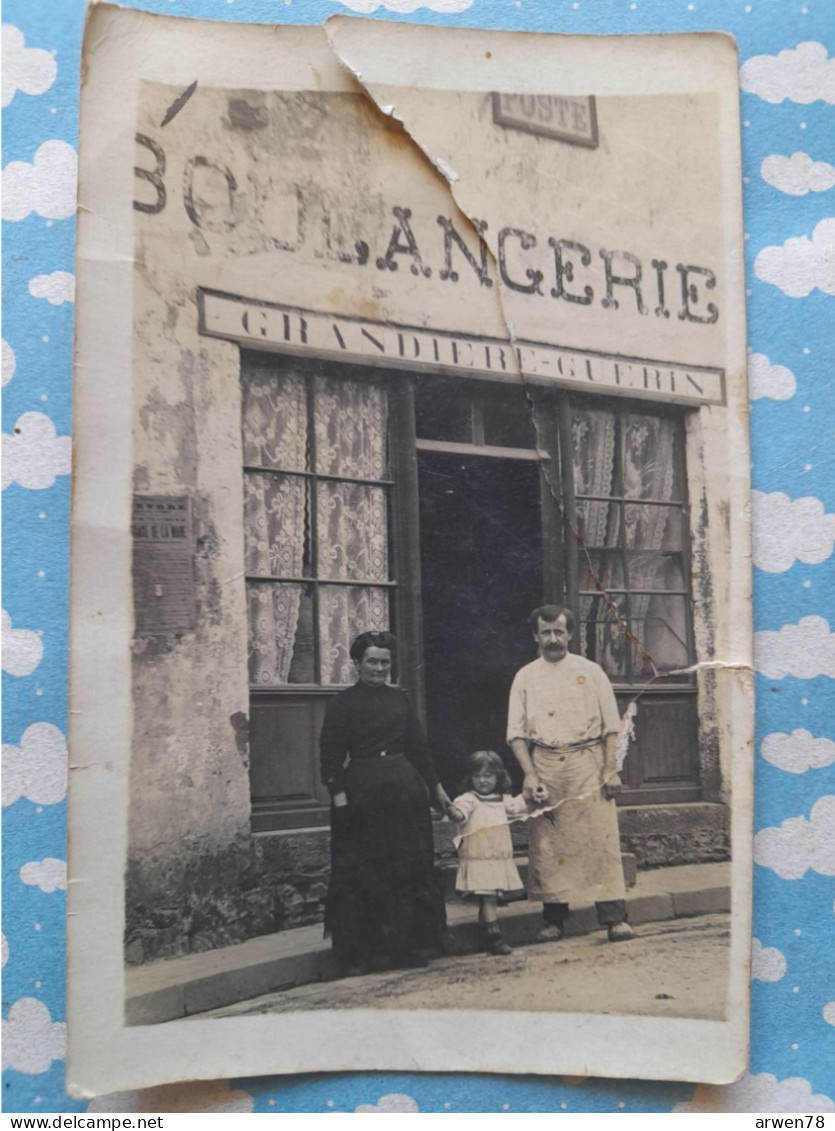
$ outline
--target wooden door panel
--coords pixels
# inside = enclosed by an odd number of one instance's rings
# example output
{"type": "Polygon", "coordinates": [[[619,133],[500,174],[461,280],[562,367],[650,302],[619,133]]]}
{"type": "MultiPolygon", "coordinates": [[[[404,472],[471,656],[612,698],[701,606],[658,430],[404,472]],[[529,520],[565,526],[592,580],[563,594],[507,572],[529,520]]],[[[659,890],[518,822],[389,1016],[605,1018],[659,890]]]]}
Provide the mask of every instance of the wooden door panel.
{"type": "MultiPolygon", "coordinates": [[[[683,691],[660,693],[644,692],[639,695],[634,737],[630,743],[622,774],[624,789],[619,802],[627,805],[696,800],[700,797],[697,700],[695,691],[683,691]]],[[[617,695],[619,708],[623,712],[632,698],[628,693],[617,695]]]]}
{"type": "Polygon", "coordinates": [[[318,766],[318,741],[328,695],[296,693],[271,692],[252,697],[250,731],[251,790],[254,807],[263,811],[265,807],[278,811],[287,808],[328,806],[329,801],[327,791],[321,783],[318,766]]]}

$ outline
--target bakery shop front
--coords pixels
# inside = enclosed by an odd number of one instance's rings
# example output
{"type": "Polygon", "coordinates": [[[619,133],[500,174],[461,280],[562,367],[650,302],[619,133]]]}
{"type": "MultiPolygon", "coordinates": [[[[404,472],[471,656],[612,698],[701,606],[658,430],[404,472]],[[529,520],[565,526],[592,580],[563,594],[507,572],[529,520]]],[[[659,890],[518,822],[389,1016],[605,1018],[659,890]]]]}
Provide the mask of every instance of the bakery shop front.
{"type": "Polygon", "coordinates": [[[201,294],[203,332],[236,338],[240,345],[245,548],[249,643],[253,828],[259,831],[327,823],[328,796],[318,776],[316,736],[328,696],[355,679],[347,648],[359,631],[393,629],[399,640],[397,676],[423,716],[439,771],[453,789],[468,751],[483,747],[504,750],[507,694],[514,672],[533,655],[526,613],[543,600],[578,610],[575,649],[604,666],[624,707],[635,703],[635,733],[625,768],[624,806],[699,802],[705,794],[699,760],[697,687],[694,672],[691,517],[687,486],[687,420],[699,403],[722,403],[722,373],[654,366],[683,403],[669,404],[645,362],[395,327],[255,304],[225,295],[201,294]],[[512,371],[509,360],[581,376],[560,383],[512,371]]]}
{"type": "Polygon", "coordinates": [[[390,628],[399,641],[395,677],[416,704],[444,784],[456,788],[466,753],[487,746],[510,758],[504,739],[508,691],[514,672],[536,654],[525,616],[542,601],[569,605],[578,616],[573,648],[603,666],[632,725],[620,802],[622,844],[644,867],[727,858],[730,704],[707,661],[727,652],[722,610],[729,599],[725,278],[722,228],[714,215],[723,173],[711,142],[714,102],[697,94],[585,100],[583,139],[520,126],[520,107],[485,92],[449,92],[449,113],[465,122],[469,147],[459,166],[480,186],[478,208],[467,215],[409,137],[376,108],[321,48],[326,89],[236,90],[200,85],[164,131],[159,124],[178,92],[164,84],[144,83],[136,134],[133,351],[134,537],[133,739],[131,752],[126,945],[131,963],[218,945],[319,919],[327,880],[328,800],[318,770],[318,733],[328,698],[354,680],[349,643],[362,630],[390,628]],[[639,150],[655,171],[635,170],[639,150]]]}

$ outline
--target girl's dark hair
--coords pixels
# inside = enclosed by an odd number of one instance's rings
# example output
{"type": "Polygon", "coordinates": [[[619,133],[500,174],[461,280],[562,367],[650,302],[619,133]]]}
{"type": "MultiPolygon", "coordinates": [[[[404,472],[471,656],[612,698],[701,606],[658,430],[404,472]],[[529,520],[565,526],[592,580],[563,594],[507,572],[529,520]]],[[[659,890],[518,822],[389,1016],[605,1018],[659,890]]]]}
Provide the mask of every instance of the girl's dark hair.
{"type": "Polygon", "coordinates": [[[479,750],[472,753],[467,760],[467,779],[465,792],[472,789],[472,778],[477,771],[484,770],[495,773],[497,778],[496,790],[501,793],[510,793],[512,789],[511,779],[499,754],[491,750],[479,750]]]}
{"type": "Polygon", "coordinates": [[[351,659],[357,663],[361,661],[367,650],[372,647],[390,650],[393,660],[396,649],[396,637],[388,631],[369,631],[358,635],[352,642],[349,653],[351,659]]]}

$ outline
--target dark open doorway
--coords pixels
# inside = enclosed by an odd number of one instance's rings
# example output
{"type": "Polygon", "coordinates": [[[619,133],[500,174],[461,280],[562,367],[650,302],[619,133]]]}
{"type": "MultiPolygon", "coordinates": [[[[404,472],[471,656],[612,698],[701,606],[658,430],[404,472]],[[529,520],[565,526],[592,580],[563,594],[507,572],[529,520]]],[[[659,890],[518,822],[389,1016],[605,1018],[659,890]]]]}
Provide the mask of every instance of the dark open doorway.
{"type": "Polygon", "coordinates": [[[421,562],[427,727],[432,751],[444,782],[455,789],[469,752],[484,747],[498,750],[510,765],[505,739],[507,698],[511,680],[520,666],[534,658],[535,650],[524,620],[531,609],[543,599],[543,560],[539,462],[421,450],[418,455],[420,507],[421,562]]]}

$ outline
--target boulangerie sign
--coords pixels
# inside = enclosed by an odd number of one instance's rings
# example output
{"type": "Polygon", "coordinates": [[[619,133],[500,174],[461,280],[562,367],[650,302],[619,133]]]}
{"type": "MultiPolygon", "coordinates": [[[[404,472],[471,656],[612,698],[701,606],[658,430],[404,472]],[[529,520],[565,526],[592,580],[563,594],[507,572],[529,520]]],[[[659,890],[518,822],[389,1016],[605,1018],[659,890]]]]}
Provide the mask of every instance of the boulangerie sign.
{"type": "Polygon", "coordinates": [[[97,6],[88,19],[81,137],[72,616],[72,756],[70,884],[69,1084],[78,1096],[186,1079],[353,1069],[586,1074],[722,1082],[742,1073],[747,1056],[752,718],[746,382],[736,52],[725,36],[589,38],[423,28],[336,17],[320,29],[189,22],[97,6]],[[473,890],[482,911],[457,896],[469,845],[474,751],[492,751],[492,788],[506,795],[500,848],[526,893],[473,890]],[[520,688],[539,671],[561,688],[537,713],[520,688]],[[345,908],[358,907],[368,953],[345,952],[345,908]],[[594,692],[601,716],[593,734],[584,714],[594,692]]]}

